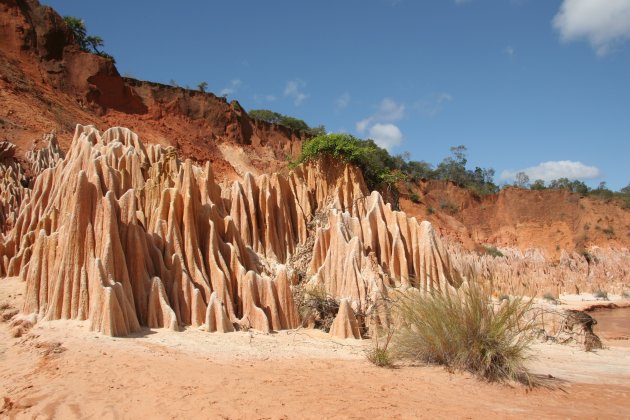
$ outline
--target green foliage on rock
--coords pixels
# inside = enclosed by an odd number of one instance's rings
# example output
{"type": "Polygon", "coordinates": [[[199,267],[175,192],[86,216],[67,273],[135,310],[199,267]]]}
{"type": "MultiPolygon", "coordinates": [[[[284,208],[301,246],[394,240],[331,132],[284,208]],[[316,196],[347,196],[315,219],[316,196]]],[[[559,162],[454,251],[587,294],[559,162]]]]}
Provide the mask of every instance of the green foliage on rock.
{"type": "Polygon", "coordinates": [[[384,185],[392,185],[403,178],[403,174],[395,169],[394,160],[388,152],[376,145],[373,140],[360,140],[349,134],[341,133],[327,134],[317,136],[305,142],[302,149],[302,153],[294,164],[295,165],[313,160],[325,155],[331,156],[356,166],[362,171],[368,188],[375,189],[384,185]]]}

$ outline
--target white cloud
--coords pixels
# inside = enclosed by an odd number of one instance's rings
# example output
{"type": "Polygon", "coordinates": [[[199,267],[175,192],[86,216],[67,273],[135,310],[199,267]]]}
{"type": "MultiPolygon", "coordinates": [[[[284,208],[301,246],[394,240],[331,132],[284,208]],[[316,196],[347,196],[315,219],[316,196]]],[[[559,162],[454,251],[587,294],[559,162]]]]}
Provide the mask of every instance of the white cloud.
{"type": "Polygon", "coordinates": [[[369,131],[369,135],[375,142],[379,146],[389,150],[393,147],[400,145],[402,141],[403,135],[399,128],[395,125],[390,123],[386,124],[377,123],[370,127],[369,131]]]}
{"type": "Polygon", "coordinates": [[[563,161],[550,161],[541,163],[537,166],[531,167],[516,171],[502,171],[500,178],[503,180],[513,179],[518,172],[523,172],[527,174],[532,181],[541,179],[547,182],[555,179],[566,178],[573,180],[588,179],[593,179],[601,177],[601,172],[596,166],[589,166],[577,161],[571,161],[565,160],[563,161]]]}
{"type": "Polygon", "coordinates": [[[349,106],[351,98],[349,94],[348,93],[344,93],[336,99],[336,108],[338,111],[346,108],[349,106]]]}
{"type": "Polygon", "coordinates": [[[454,98],[451,94],[445,92],[431,95],[421,100],[416,103],[416,108],[419,109],[421,113],[429,117],[433,117],[441,112],[446,104],[452,102],[454,98]]]}
{"type": "Polygon", "coordinates": [[[553,19],[553,27],[559,31],[562,41],[569,42],[584,38],[588,40],[598,55],[605,55],[616,45],[630,38],[630,0],[564,0],[559,11],[553,19]]]}
{"type": "Polygon", "coordinates": [[[513,46],[507,46],[503,51],[509,58],[514,57],[514,56],[516,52],[513,46]]]}
{"type": "Polygon", "coordinates": [[[468,3],[472,1],[473,0],[455,0],[454,2],[459,5],[462,4],[468,3]]]}
{"type": "Polygon", "coordinates": [[[293,99],[294,105],[299,106],[303,101],[309,97],[309,95],[303,92],[303,88],[307,85],[304,81],[298,79],[287,81],[284,92],[284,96],[289,97],[293,99]]]}
{"type": "Polygon", "coordinates": [[[258,94],[254,94],[253,99],[258,103],[269,102],[273,102],[277,100],[276,96],[272,94],[262,95],[258,94]]]}
{"type": "Polygon", "coordinates": [[[232,79],[229,85],[229,86],[223,88],[219,93],[220,96],[226,96],[231,95],[236,92],[241,85],[242,84],[241,80],[237,79],[232,79]]]}
{"type": "Polygon", "coordinates": [[[363,133],[370,127],[378,123],[393,122],[397,121],[403,118],[405,114],[405,105],[397,102],[389,98],[384,98],[379,105],[376,112],[372,115],[356,123],[356,127],[357,131],[363,133]]]}

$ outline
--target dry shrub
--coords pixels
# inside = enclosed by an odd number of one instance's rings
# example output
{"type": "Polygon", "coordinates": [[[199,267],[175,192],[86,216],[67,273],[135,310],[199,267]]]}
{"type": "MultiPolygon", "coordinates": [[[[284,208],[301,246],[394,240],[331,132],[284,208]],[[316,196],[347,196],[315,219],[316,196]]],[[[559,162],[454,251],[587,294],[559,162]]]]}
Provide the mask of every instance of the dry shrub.
{"type": "Polygon", "coordinates": [[[526,316],[532,305],[532,301],[516,297],[510,300],[504,300],[498,308],[494,307],[491,297],[477,285],[469,285],[456,292],[450,291],[445,292],[435,291],[425,294],[417,292],[400,293],[395,306],[395,310],[402,326],[394,337],[393,350],[397,356],[447,366],[448,368],[468,371],[480,378],[491,381],[517,381],[532,385],[532,379],[524,365],[528,355],[528,349],[533,339],[534,323],[526,316]]]}
{"type": "Polygon", "coordinates": [[[0,312],[0,322],[6,322],[10,321],[13,317],[19,313],[18,309],[12,308],[8,308],[1,311],[0,312]]]}
{"type": "Polygon", "coordinates": [[[328,333],[339,310],[339,303],[328,294],[323,286],[314,286],[316,287],[305,288],[301,290],[301,296],[297,295],[298,309],[304,326],[312,323],[315,328],[320,329],[328,333]]]}

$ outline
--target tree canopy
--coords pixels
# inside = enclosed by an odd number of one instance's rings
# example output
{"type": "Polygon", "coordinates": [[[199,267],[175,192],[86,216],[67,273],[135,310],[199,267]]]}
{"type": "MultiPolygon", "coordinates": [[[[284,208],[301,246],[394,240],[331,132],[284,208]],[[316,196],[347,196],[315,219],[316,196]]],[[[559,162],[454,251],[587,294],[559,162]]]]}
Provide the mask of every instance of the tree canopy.
{"type": "Polygon", "coordinates": [[[100,49],[104,46],[104,41],[100,36],[92,35],[88,35],[86,26],[84,20],[73,16],[65,16],[64,21],[73,34],[75,39],[82,51],[96,54],[100,56],[114,60],[113,57],[100,49]]]}
{"type": "Polygon", "coordinates": [[[305,142],[300,156],[294,165],[312,160],[324,155],[329,155],[357,166],[362,172],[368,188],[375,189],[384,184],[394,184],[400,177],[396,170],[394,160],[386,150],[379,147],[371,140],[360,140],[349,134],[341,133],[319,135],[305,142]]]}
{"type": "Polygon", "coordinates": [[[322,135],[326,133],[324,125],[311,128],[307,123],[302,120],[265,109],[257,109],[255,110],[249,110],[248,115],[253,119],[268,122],[268,123],[281,125],[292,129],[296,131],[301,131],[313,136],[322,135]]]}

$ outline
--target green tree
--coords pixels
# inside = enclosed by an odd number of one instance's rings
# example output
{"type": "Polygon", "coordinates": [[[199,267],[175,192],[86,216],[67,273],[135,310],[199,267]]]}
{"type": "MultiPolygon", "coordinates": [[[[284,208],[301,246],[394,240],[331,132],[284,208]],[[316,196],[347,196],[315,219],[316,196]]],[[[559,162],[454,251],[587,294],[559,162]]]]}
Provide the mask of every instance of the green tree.
{"type": "Polygon", "coordinates": [[[565,177],[550,181],[549,186],[550,189],[564,189],[573,192],[581,194],[588,194],[590,190],[589,190],[588,186],[581,181],[577,180],[572,181],[565,177]]]}
{"type": "Polygon", "coordinates": [[[204,81],[201,81],[197,86],[198,90],[203,93],[206,92],[207,86],[208,88],[208,83],[204,81]]]}
{"type": "Polygon", "coordinates": [[[467,148],[464,145],[454,146],[450,148],[452,156],[446,158],[437,166],[436,173],[439,179],[449,180],[461,185],[465,185],[466,181],[466,166],[467,160],[466,156],[467,148]]]}
{"type": "Polygon", "coordinates": [[[538,179],[531,183],[530,188],[532,190],[544,190],[545,188],[545,184],[544,180],[540,179],[538,179]]]}
{"type": "Polygon", "coordinates": [[[255,109],[249,111],[248,114],[252,119],[263,121],[267,122],[271,124],[279,124],[282,118],[282,115],[273,111],[264,109],[255,109]]]}
{"type": "Polygon", "coordinates": [[[514,182],[513,186],[520,188],[527,188],[529,184],[530,179],[528,175],[524,172],[520,171],[515,176],[514,182]]]}
{"type": "Polygon", "coordinates": [[[490,168],[485,169],[478,167],[473,170],[467,170],[466,166],[467,160],[466,156],[467,148],[463,145],[451,147],[451,155],[443,160],[432,173],[432,177],[436,179],[449,180],[463,187],[466,187],[481,195],[495,193],[498,189],[493,181],[495,173],[494,169],[490,168]]]}
{"type": "Polygon", "coordinates": [[[112,56],[101,50],[104,45],[103,39],[99,36],[87,34],[87,29],[84,20],[71,16],[65,16],[64,21],[73,34],[75,40],[81,49],[83,51],[96,54],[100,56],[114,60],[112,56]]]}
{"type": "Polygon", "coordinates": [[[314,137],[326,134],[326,128],[322,125],[312,128],[305,122],[303,120],[281,114],[270,110],[262,109],[258,109],[256,110],[249,110],[248,115],[253,119],[268,122],[268,123],[281,125],[292,129],[293,130],[303,132],[314,137]]]}

